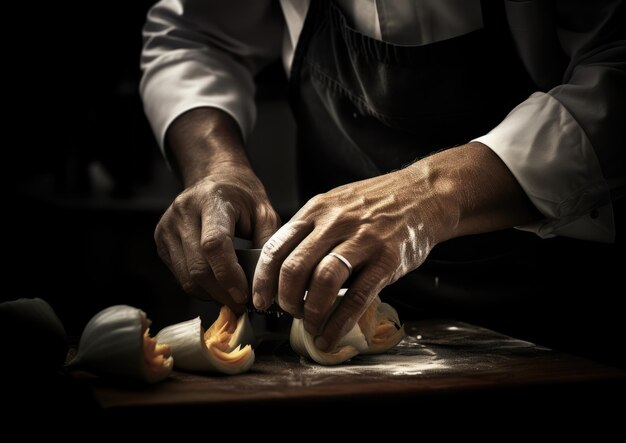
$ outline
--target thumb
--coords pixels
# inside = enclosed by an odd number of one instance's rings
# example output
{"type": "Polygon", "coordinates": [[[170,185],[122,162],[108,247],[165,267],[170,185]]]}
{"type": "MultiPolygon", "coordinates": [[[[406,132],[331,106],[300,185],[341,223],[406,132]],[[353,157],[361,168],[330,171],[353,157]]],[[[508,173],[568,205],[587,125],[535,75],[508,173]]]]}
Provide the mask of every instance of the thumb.
{"type": "Polygon", "coordinates": [[[269,204],[257,205],[253,227],[253,248],[262,248],[269,238],[277,231],[281,224],[280,218],[274,209],[269,204]]]}

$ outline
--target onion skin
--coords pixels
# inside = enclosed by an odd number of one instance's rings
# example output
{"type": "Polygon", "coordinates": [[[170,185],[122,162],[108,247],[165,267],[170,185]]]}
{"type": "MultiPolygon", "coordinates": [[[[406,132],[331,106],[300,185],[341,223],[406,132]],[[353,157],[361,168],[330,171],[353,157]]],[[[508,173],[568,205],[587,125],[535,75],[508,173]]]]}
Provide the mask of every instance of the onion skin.
{"type": "Polygon", "coordinates": [[[125,305],[116,305],[99,312],[88,323],[82,333],[76,357],[69,363],[68,367],[84,369],[97,375],[128,379],[150,383],[155,383],[164,379],[171,373],[173,366],[173,361],[168,348],[160,347],[149,337],[148,328],[150,323],[144,312],[139,309],[125,305]]]}

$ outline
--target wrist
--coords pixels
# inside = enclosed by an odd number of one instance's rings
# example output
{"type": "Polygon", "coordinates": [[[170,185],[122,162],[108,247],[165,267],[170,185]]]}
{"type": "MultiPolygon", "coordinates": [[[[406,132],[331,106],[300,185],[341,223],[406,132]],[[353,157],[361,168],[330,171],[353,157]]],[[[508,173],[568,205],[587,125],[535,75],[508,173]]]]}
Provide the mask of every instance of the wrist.
{"type": "Polygon", "coordinates": [[[509,169],[491,149],[481,143],[475,142],[446,150],[423,159],[410,166],[418,170],[423,177],[421,181],[433,196],[434,219],[437,224],[435,235],[438,243],[456,237],[510,228],[539,219],[541,215],[533,205],[509,169]]]}
{"type": "Polygon", "coordinates": [[[170,150],[175,164],[186,188],[209,176],[216,176],[228,171],[236,169],[239,173],[252,170],[244,148],[243,141],[238,125],[230,115],[216,108],[197,108],[184,113],[175,120],[168,130],[166,137],[167,146],[170,150]]]}
{"type": "Polygon", "coordinates": [[[461,209],[455,195],[456,184],[450,177],[447,171],[440,162],[427,157],[408,166],[405,170],[410,176],[409,181],[413,194],[414,219],[418,226],[423,226],[427,231],[433,245],[440,243],[454,237],[459,223],[461,209]]]}

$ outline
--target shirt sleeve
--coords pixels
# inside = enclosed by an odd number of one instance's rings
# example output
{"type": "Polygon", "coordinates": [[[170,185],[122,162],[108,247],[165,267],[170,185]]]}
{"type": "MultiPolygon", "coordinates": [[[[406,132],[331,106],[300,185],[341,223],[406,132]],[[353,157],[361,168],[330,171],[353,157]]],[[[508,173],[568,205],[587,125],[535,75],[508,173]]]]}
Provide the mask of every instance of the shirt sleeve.
{"type": "Polygon", "coordinates": [[[254,85],[254,76],[261,68],[280,57],[285,24],[277,3],[270,0],[245,1],[241,0],[161,0],[152,7],[143,30],[144,45],[141,57],[142,78],[140,86],[145,112],[162,150],[168,126],[182,113],[197,107],[216,107],[230,114],[237,122],[245,139],[250,133],[255,122],[254,85]]]}
{"type": "MultiPolygon", "coordinates": [[[[559,26],[558,35],[562,50],[569,60],[559,84],[546,88],[547,92],[536,92],[509,113],[502,123],[487,134],[475,140],[489,146],[506,164],[537,209],[545,216],[544,220],[518,228],[533,231],[542,237],[563,236],[605,242],[614,242],[615,230],[611,200],[622,194],[626,183],[625,158],[626,134],[623,118],[626,113],[626,43],[623,24],[624,2],[608,1],[600,5],[587,5],[588,11],[580,6],[586,2],[563,2],[558,11],[559,26]]],[[[539,72],[542,68],[532,65],[542,62],[541,57],[525,56],[523,49],[521,57],[531,74],[539,72]]],[[[519,8],[533,2],[508,2],[519,8]]],[[[519,26],[515,31],[523,33],[519,26]]]]}

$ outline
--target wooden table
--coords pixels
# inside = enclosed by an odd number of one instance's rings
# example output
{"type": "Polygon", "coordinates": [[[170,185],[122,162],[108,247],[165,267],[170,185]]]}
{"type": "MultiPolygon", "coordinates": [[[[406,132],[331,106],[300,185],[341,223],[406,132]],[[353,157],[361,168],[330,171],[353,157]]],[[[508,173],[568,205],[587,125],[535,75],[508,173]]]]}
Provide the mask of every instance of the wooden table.
{"type": "Polygon", "coordinates": [[[595,408],[608,397],[624,395],[626,371],[606,366],[519,340],[479,327],[451,320],[429,320],[408,323],[406,327],[408,336],[386,355],[357,357],[340,366],[323,367],[296,356],[285,342],[266,342],[257,349],[257,359],[250,373],[234,376],[215,376],[175,372],[168,381],[149,387],[131,387],[95,379],[87,379],[93,390],[94,398],[105,414],[112,416],[128,416],[147,409],[152,413],[180,410],[205,410],[237,408],[264,410],[311,406],[370,406],[374,400],[377,405],[409,403],[413,409],[443,407],[450,404],[467,406],[475,403],[477,398],[496,401],[503,405],[526,401],[545,407],[595,408]]]}

